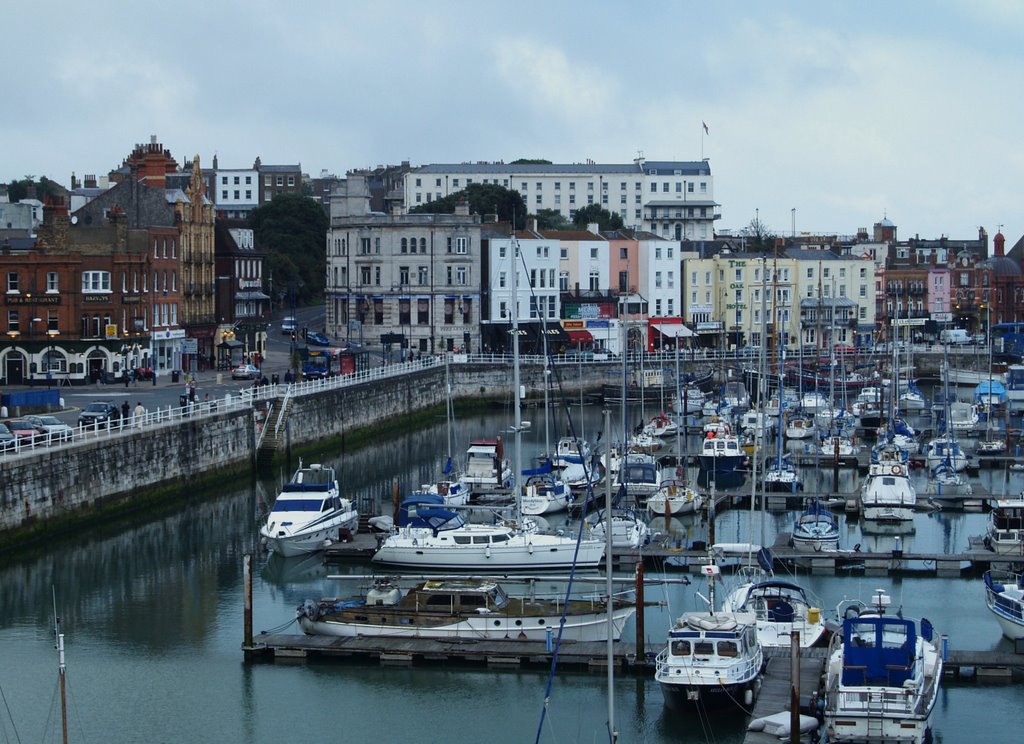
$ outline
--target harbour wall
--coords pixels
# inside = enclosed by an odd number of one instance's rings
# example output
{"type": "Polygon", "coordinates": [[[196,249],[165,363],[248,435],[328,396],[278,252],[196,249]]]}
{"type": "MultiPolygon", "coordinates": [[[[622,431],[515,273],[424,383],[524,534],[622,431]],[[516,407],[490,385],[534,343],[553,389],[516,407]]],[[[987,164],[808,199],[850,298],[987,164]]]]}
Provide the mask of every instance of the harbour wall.
{"type": "MultiPolygon", "coordinates": [[[[134,430],[121,434],[105,434],[85,443],[39,450],[35,453],[0,461],[0,546],[26,541],[112,511],[129,511],[181,497],[183,483],[198,489],[239,473],[248,473],[255,458],[255,421],[250,409],[242,408],[134,430]]],[[[402,375],[290,398],[285,433],[287,447],[312,448],[325,441],[356,433],[369,436],[383,424],[401,425],[402,420],[447,403],[445,367],[431,367],[402,375]]],[[[463,364],[450,366],[447,377],[456,400],[512,400],[513,376],[511,365],[463,364]]],[[[570,397],[621,380],[621,366],[604,362],[579,368],[565,365],[558,372],[563,393],[570,397]]],[[[521,384],[535,400],[542,395],[545,373],[543,364],[521,366],[521,384]]],[[[281,406],[281,397],[270,403],[281,406]]]]}
{"type": "Polygon", "coordinates": [[[238,472],[248,472],[254,448],[254,420],[251,410],[243,408],[118,434],[102,434],[94,440],[73,445],[38,450],[34,453],[0,462],[0,544],[15,533],[24,539],[74,520],[86,519],[108,509],[131,510],[168,496],[180,498],[183,484],[197,485],[238,472]]]}

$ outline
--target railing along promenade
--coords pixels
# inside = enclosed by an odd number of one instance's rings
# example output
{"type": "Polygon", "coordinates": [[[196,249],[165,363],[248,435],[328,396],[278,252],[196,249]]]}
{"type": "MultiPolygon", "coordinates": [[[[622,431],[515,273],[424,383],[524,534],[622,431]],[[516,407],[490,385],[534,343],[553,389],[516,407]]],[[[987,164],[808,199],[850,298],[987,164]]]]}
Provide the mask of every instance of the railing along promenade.
{"type": "MultiPolygon", "coordinates": [[[[513,354],[478,353],[474,354],[447,353],[406,362],[378,366],[348,374],[301,382],[255,385],[215,400],[191,403],[179,407],[169,406],[95,425],[74,427],[71,432],[41,434],[36,437],[14,440],[0,451],[0,460],[31,454],[41,449],[68,447],[102,438],[125,436],[140,429],[178,425],[183,421],[212,416],[221,411],[252,407],[259,416],[266,416],[270,409],[265,401],[280,400],[282,409],[289,398],[317,394],[325,391],[393,378],[449,364],[456,365],[512,366],[513,354]]],[[[705,364],[709,365],[756,364],[759,350],[747,347],[739,350],[683,349],[677,351],[631,352],[625,359],[613,354],[584,352],[550,356],[550,363],[557,366],[572,367],[588,364],[625,365],[630,369],[638,369],[641,365],[672,368],[677,362],[681,365],[705,364]]],[[[890,359],[891,352],[856,349],[840,355],[847,364],[872,363],[890,359]]],[[[902,347],[901,354],[910,352],[916,355],[947,353],[940,344],[915,344],[902,347]]],[[[957,357],[986,355],[987,346],[949,347],[948,354],[957,357]]],[[[544,366],[544,355],[520,355],[520,364],[526,366],[544,366]]],[[[820,358],[824,352],[816,350],[813,354],[805,350],[804,360],[820,358]]],[[[801,357],[791,349],[787,354],[787,363],[795,363],[801,357]]],[[[278,417],[275,426],[281,427],[282,418],[278,417]]]]}

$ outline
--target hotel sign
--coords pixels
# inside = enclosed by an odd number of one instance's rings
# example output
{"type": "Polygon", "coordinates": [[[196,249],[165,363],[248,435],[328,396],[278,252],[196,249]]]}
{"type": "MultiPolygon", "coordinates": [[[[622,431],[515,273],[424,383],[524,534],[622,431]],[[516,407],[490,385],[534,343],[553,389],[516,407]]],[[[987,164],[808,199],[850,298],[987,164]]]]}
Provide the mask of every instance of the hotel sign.
{"type": "Polygon", "coordinates": [[[60,295],[40,295],[36,296],[22,295],[6,295],[6,305],[61,305],[61,300],[60,295]]]}

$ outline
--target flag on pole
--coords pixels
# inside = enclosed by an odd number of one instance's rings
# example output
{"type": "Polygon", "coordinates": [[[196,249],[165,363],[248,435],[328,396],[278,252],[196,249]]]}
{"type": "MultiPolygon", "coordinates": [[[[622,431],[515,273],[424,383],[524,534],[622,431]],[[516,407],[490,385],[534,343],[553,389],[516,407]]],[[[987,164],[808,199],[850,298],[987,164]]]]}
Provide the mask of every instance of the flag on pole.
{"type": "Polygon", "coordinates": [[[707,124],[703,121],[702,120],[702,124],[704,132],[709,135],[709,130],[707,124]]]}

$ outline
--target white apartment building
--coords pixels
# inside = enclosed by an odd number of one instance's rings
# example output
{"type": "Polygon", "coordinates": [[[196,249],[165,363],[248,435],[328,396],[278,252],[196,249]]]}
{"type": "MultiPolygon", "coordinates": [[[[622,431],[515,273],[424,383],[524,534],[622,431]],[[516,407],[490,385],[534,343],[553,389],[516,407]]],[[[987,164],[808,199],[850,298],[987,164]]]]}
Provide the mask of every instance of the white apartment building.
{"type": "Polygon", "coordinates": [[[236,219],[244,219],[259,205],[258,198],[258,186],[259,172],[253,169],[216,169],[214,173],[214,186],[212,196],[218,212],[229,218],[236,219]]]}
{"type": "Polygon", "coordinates": [[[714,233],[714,221],[720,218],[719,205],[714,201],[712,176],[708,161],[652,161],[638,158],[627,164],[512,164],[483,162],[473,163],[424,165],[406,174],[404,184],[404,203],[407,210],[457,192],[474,183],[499,185],[520,192],[531,214],[543,209],[557,210],[568,219],[573,219],[578,209],[595,203],[620,216],[624,224],[649,231],[665,239],[711,239],[714,233]]]}
{"type": "Polygon", "coordinates": [[[681,309],[679,276],[681,264],[679,257],[680,244],[674,241],[658,239],[637,240],[639,255],[639,293],[646,298],[649,318],[679,318],[681,309]]]}
{"type": "Polygon", "coordinates": [[[560,304],[558,281],[560,246],[558,240],[553,240],[535,231],[517,231],[515,236],[489,236],[486,262],[487,268],[488,306],[483,314],[491,324],[503,330],[484,334],[496,340],[496,348],[503,348],[499,341],[510,327],[515,311],[521,330],[536,329],[534,335],[546,328],[553,332],[560,328],[560,304]],[[513,280],[516,285],[516,299],[513,301],[513,280]],[[515,251],[517,245],[519,253],[517,258],[515,251]]]}

